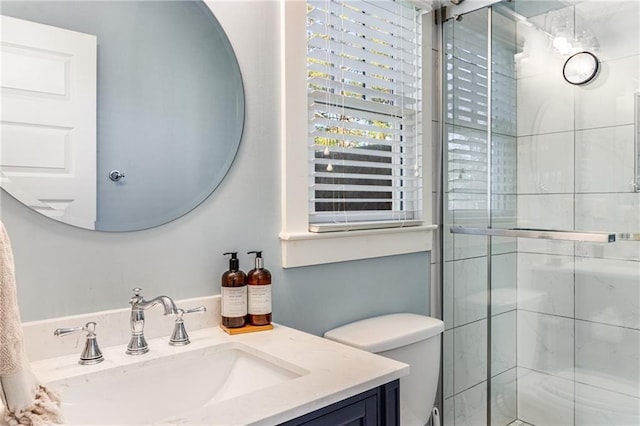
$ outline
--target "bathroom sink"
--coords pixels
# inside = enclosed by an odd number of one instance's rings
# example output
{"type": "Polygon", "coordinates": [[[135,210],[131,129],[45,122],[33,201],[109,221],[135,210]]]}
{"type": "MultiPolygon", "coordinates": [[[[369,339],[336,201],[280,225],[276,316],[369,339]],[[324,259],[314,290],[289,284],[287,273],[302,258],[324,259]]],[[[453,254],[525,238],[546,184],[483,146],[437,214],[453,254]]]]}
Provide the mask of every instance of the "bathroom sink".
{"type": "Polygon", "coordinates": [[[99,370],[82,375],[51,382],[48,386],[60,393],[66,423],[88,425],[94,424],[113,425],[163,423],[190,413],[288,381],[304,375],[306,371],[237,342],[231,342],[172,354],[152,359],[141,357],[133,363],[99,370]]]}

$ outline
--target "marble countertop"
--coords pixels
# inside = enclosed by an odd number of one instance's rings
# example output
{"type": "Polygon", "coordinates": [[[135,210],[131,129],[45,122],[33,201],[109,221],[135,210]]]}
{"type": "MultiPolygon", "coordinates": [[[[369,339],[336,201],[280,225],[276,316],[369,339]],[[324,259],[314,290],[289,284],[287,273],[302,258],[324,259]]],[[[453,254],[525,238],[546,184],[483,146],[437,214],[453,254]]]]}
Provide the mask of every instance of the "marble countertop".
{"type": "Polygon", "coordinates": [[[353,348],[287,327],[275,324],[274,330],[234,335],[229,335],[218,327],[205,328],[189,332],[192,344],[176,348],[167,344],[167,337],[149,339],[150,353],[137,356],[125,355],[125,345],[110,346],[102,349],[106,361],[96,365],[84,366],[77,364],[79,354],[67,355],[32,362],[33,371],[42,382],[46,383],[71,377],[76,377],[117,367],[135,364],[143,360],[152,360],[158,357],[173,356],[184,351],[198,350],[205,347],[235,342],[254,349],[298,370],[301,375],[293,379],[210,406],[163,424],[252,425],[273,425],[292,419],[394,380],[409,373],[409,368],[406,364],[353,348]]]}

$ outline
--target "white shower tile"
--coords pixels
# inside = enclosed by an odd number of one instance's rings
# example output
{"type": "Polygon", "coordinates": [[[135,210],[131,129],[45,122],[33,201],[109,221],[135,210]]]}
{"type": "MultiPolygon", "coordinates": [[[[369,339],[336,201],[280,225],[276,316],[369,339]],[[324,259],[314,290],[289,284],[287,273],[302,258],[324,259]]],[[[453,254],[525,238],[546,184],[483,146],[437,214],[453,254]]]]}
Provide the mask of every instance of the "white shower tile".
{"type": "Polygon", "coordinates": [[[564,81],[561,72],[561,67],[550,66],[546,73],[518,79],[517,86],[517,95],[518,99],[517,108],[517,135],[522,136],[569,131],[573,130],[574,114],[573,87],[564,81]]]}
{"type": "Polygon", "coordinates": [[[569,230],[573,229],[573,211],[574,207],[573,198],[573,194],[545,194],[541,195],[518,195],[518,226],[525,228],[556,229],[557,230],[569,230]]]}
{"type": "Polygon", "coordinates": [[[576,383],[575,394],[576,403],[575,406],[576,425],[585,426],[636,426],[640,424],[640,399],[623,395],[592,386],[576,383]]]}
{"type": "Polygon", "coordinates": [[[610,0],[608,1],[585,1],[577,5],[575,9],[576,15],[576,32],[587,30],[597,37],[599,48],[596,53],[599,59],[603,61],[640,54],[640,2],[624,0],[620,1],[610,0]]]}
{"type": "Polygon", "coordinates": [[[454,404],[454,397],[451,397],[444,400],[444,404],[442,416],[442,422],[443,426],[456,426],[454,421],[455,417],[454,404]]]}
{"type": "MultiPolygon", "coordinates": [[[[491,226],[495,228],[507,229],[517,227],[517,217],[516,213],[517,203],[517,194],[509,194],[493,195],[491,226]]],[[[491,251],[493,255],[511,253],[517,252],[517,238],[505,237],[492,237],[491,244],[491,251]]]]}
{"type": "Polygon", "coordinates": [[[601,63],[601,70],[593,82],[587,85],[575,87],[575,129],[584,129],[634,124],[634,95],[638,90],[638,81],[640,77],[640,55],[614,60],[601,63]]]}
{"type": "Polygon", "coordinates": [[[516,367],[516,311],[514,310],[509,312],[492,317],[492,331],[491,336],[492,344],[491,349],[492,353],[491,360],[491,373],[493,377],[516,367]]]}
{"type": "Polygon", "coordinates": [[[518,137],[518,144],[517,163],[518,167],[517,186],[519,194],[568,193],[572,193],[574,189],[574,132],[561,132],[560,133],[546,134],[522,137],[518,137]]]}
{"type": "MultiPolygon", "coordinates": [[[[504,254],[513,253],[517,252],[517,238],[503,237],[492,237],[491,246],[491,251],[493,255],[497,255],[504,254]]],[[[505,223],[499,223],[493,222],[493,227],[496,228],[508,229],[517,227],[515,223],[515,217],[512,223],[507,224],[505,223]]],[[[513,195],[514,199],[518,196],[517,195],[513,195]]]]}
{"type": "Polygon", "coordinates": [[[486,424],[487,415],[486,411],[487,401],[486,381],[455,396],[455,426],[476,426],[486,424]]]}
{"type": "Polygon", "coordinates": [[[518,419],[533,425],[548,426],[568,426],[574,424],[574,385],[573,381],[534,371],[523,368],[518,368],[517,388],[518,396],[518,419]]]}
{"type": "Polygon", "coordinates": [[[484,318],[486,318],[487,312],[487,257],[480,257],[478,258],[459,260],[454,262],[454,282],[453,301],[454,325],[458,326],[484,318]]]}
{"type": "Polygon", "coordinates": [[[640,330],[625,328],[577,320],[576,325],[576,351],[575,355],[576,381],[638,398],[640,398],[640,330]]]}
{"type": "Polygon", "coordinates": [[[517,414],[516,403],[517,405],[517,390],[516,369],[514,368],[492,378],[491,383],[491,422],[492,426],[502,426],[507,425],[516,420],[517,414]]]}
{"type": "Polygon", "coordinates": [[[576,192],[629,192],[633,190],[634,174],[634,126],[628,125],[579,131],[575,133],[576,137],[576,177],[576,192]]]}
{"type": "Polygon", "coordinates": [[[455,262],[451,261],[444,262],[443,289],[443,301],[444,305],[443,310],[443,316],[445,324],[445,328],[448,330],[454,327],[453,315],[454,309],[454,269],[455,262]]]}
{"type": "Polygon", "coordinates": [[[640,263],[635,261],[626,261],[606,259],[577,258],[575,269],[575,294],[576,318],[595,322],[640,329],[640,267],[640,263]]]}
{"type": "Polygon", "coordinates": [[[429,316],[444,320],[443,317],[443,305],[440,300],[443,300],[442,287],[439,283],[443,282],[442,270],[443,266],[441,263],[430,263],[430,278],[429,295],[430,305],[429,316]]]}
{"type": "Polygon", "coordinates": [[[454,378],[454,330],[446,330],[443,339],[444,339],[443,348],[444,353],[443,366],[443,387],[444,397],[447,398],[454,395],[454,388],[453,384],[454,378]]]}
{"type": "Polygon", "coordinates": [[[454,329],[454,370],[453,374],[454,378],[454,392],[457,394],[485,380],[487,372],[487,320],[482,320],[454,329]]]}
{"type": "Polygon", "coordinates": [[[561,317],[518,310],[517,323],[517,360],[518,366],[558,376],[569,379],[573,379],[574,346],[574,320],[561,317]]]}
{"type": "MultiPolygon", "coordinates": [[[[453,238],[453,255],[456,260],[472,258],[487,255],[487,242],[486,237],[473,235],[461,234],[455,234],[453,238]]],[[[486,209],[480,210],[471,209],[466,211],[462,210],[455,210],[454,217],[455,225],[461,226],[487,228],[489,223],[486,209]]],[[[478,194],[474,194],[476,197],[478,194]]]]}
{"type": "Polygon", "coordinates": [[[640,228],[640,193],[630,193],[626,194],[576,194],[576,229],[588,231],[619,232],[638,232],[640,228]]]}
{"type": "Polygon", "coordinates": [[[619,241],[613,244],[591,243],[576,243],[576,255],[583,257],[603,258],[623,260],[640,261],[640,245],[634,241],[619,241]]]}
{"type": "Polygon", "coordinates": [[[516,308],[517,295],[516,291],[517,277],[517,254],[515,253],[492,255],[491,281],[492,301],[492,314],[497,315],[512,310],[516,308]]]}
{"type": "MultiPolygon", "coordinates": [[[[640,193],[614,194],[576,194],[576,229],[586,231],[619,232],[637,233],[640,228],[640,193]]],[[[597,245],[582,243],[577,245],[580,254],[590,256],[617,259],[640,260],[640,245],[636,242],[626,242],[622,241],[611,244],[597,245]]]]}
{"type": "Polygon", "coordinates": [[[517,244],[518,248],[518,252],[522,252],[546,254],[550,254],[570,256],[574,254],[574,243],[570,241],[536,239],[520,238],[517,244]]]}
{"type": "Polygon", "coordinates": [[[572,317],[574,309],[573,297],[574,293],[574,284],[573,277],[574,257],[542,254],[518,253],[518,298],[517,302],[518,308],[536,312],[572,317]]]}

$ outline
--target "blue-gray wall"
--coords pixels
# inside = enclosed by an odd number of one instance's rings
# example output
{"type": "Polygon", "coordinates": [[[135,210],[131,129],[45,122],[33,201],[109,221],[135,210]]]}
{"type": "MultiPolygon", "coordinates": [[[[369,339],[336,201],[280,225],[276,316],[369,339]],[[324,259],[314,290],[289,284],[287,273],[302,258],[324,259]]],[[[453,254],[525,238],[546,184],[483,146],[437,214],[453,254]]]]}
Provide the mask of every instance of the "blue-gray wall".
{"type": "Polygon", "coordinates": [[[279,3],[274,1],[212,2],[212,9],[227,33],[237,55],[245,85],[247,110],[245,130],[238,155],[228,175],[212,196],[190,213],[166,225],[142,231],[122,233],[109,233],[83,230],[58,223],[27,209],[3,191],[1,197],[1,217],[11,236],[16,260],[19,300],[23,321],[27,321],[101,310],[127,307],[132,287],[140,286],[148,297],[165,293],[177,299],[220,293],[220,276],[227,267],[224,251],[239,251],[242,269],[251,269],[250,257],[244,253],[250,250],[264,250],[265,265],[273,274],[274,321],[317,334],[341,324],[376,314],[401,311],[429,313],[429,253],[422,253],[285,270],[281,268],[279,233],[280,229],[279,3]]]}

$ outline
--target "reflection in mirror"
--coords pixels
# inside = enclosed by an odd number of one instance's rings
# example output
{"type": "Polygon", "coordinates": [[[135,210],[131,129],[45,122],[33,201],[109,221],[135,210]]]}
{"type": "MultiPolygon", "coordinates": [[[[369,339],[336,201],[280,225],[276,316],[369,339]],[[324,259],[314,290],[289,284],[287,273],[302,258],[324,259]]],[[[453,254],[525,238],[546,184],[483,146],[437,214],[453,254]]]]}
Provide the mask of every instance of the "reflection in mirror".
{"type": "Polygon", "coordinates": [[[199,0],[160,1],[2,1],[2,34],[1,187],[24,204],[52,218],[80,227],[105,231],[129,231],[157,226],[185,214],[207,198],[223,179],[232,163],[240,143],[244,119],[244,94],[239,67],[231,46],[222,28],[206,4],[199,0]]]}

